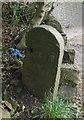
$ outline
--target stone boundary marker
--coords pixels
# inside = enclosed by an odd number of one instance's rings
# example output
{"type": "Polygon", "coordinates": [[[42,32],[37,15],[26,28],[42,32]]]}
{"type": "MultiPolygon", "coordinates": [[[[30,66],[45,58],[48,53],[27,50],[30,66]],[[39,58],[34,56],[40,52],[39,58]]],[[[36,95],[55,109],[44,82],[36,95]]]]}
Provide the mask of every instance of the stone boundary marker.
{"type": "Polygon", "coordinates": [[[57,94],[60,77],[61,67],[64,51],[64,41],[60,33],[54,28],[48,25],[43,25],[36,27],[29,31],[26,35],[26,42],[27,46],[26,55],[24,60],[23,69],[22,81],[23,83],[28,89],[32,94],[38,98],[43,99],[45,97],[45,93],[48,93],[51,88],[54,89],[54,93],[53,99],[55,99],[55,97],[57,94]]]}

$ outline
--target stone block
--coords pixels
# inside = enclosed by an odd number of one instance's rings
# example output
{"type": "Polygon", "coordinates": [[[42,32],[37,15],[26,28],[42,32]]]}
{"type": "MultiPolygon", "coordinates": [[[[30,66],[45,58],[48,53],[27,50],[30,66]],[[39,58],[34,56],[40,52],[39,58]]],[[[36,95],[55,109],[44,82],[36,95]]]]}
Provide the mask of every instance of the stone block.
{"type": "Polygon", "coordinates": [[[79,74],[80,72],[74,64],[62,64],[61,69],[61,75],[60,82],[65,83],[63,84],[68,84],[70,86],[76,86],[80,78],[79,79],[79,74]]]}
{"type": "Polygon", "coordinates": [[[79,73],[80,73],[76,66],[72,64],[62,64],[61,72],[60,85],[58,94],[61,98],[65,98],[70,100],[74,100],[74,96],[76,96],[77,92],[77,86],[79,79],[80,81],[79,73]]]}
{"type": "Polygon", "coordinates": [[[75,50],[73,49],[67,49],[65,50],[64,50],[63,63],[74,64],[75,52],[75,50]]]}
{"type": "Polygon", "coordinates": [[[75,95],[76,97],[77,91],[77,87],[73,87],[68,85],[62,85],[59,90],[58,95],[62,98],[70,100],[73,100],[74,98],[75,95]]]}

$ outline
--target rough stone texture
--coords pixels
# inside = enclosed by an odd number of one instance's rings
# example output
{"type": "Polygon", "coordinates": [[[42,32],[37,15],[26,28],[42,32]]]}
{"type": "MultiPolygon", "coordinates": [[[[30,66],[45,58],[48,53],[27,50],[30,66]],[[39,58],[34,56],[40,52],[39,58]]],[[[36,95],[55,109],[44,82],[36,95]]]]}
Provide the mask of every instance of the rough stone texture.
{"type": "Polygon", "coordinates": [[[59,90],[58,95],[63,98],[63,97],[69,99],[73,100],[74,96],[75,94],[76,96],[77,90],[77,86],[78,82],[80,79],[79,75],[79,71],[77,67],[73,64],[62,64],[61,72],[60,85],[60,86],[59,90]]]}
{"type": "Polygon", "coordinates": [[[64,81],[64,83],[69,85],[72,86],[76,86],[79,80],[79,71],[75,65],[69,64],[62,64],[61,71],[61,78],[60,78],[63,83],[64,81]]]}
{"type": "Polygon", "coordinates": [[[51,20],[46,24],[49,25],[50,25],[56,29],[59,33],[63,33],[62,27],[60,23],[56,20],[51,20]]]}
{"type": "Polygon", "coordinates": [[[74,64],[75,52],[75,50],[73,49],[66,49],[64,50],[63,63],[74,64]]]}
{"type": "Polygon", "coordinates": [[[67,35],[63,32],[62,25],[60,24],[61,23],[56,20],[52,20],[47,23],[46,24],[51,26],[55,28],[62,36],[64,40],[65,46],[67,42],[67,35]]]}
{"type": "Polygon", "coordinates": [[[60,4],[57,6],[56,7],[53,11],[53,14],[59,22],[61,22],[62,25],[66,27],[71,27],[82,26],[82,4],[81,0],[79,1],[81,2],[76,2],[74,1],[76,0],[72,0],[75,2],[70,2],[71,1],[67,2],[64,2],[60,4]]]}
{"type": "Polygon", "coordinates": [[[58,95],[62,98],[66,99],[66,98],[70,100],[73,100],[73,98],[77,91],[77,88],[69,85],[62,85],[59,90],[58,95]]]}
{"type": "MultiPolygon", "coordinates": [[[[39,27],[36,27],[27,33],[26,37],[26,41],[28,48],[26,52],[26,56],[24,60],[23,71],[22,81],[23,83],[28,89],[32,94],[38,98],[44,98],[45,93],[49,92],[50,88],[52,88],[54,87],[55,79],[57,79],[56,77],[58,66],[58,62],[60,62],[59,57],[61,55],[61,57],[62,58],[64,47],[64,42],[62,37],[58,31],[52,27],[51,26],[43,25],[39,27]],[[61,54],[60,55],[59,54],[61,50],[61,54]]],[[[58,77],[60,75],[60,71],[59,73],[58,77]]]]}

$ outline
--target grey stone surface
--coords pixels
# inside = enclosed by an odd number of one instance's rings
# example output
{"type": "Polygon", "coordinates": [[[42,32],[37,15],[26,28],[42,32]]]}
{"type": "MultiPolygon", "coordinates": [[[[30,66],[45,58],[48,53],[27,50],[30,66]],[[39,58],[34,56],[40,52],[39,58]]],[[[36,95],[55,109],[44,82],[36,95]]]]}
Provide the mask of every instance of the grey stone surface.
{"type": "Polygon", "coordinates": [[[71,99],[72,101],[74,97],[77,93],[77,87],[79,80],[80,82],[79,72],[78,68],[73,64],[62,64],[61,72],[60,85],[58,95],[63,98],[66,98],[70,100],[71,99]]]}
{"type": "Polygon", "coordinates": [[[62,85],[59,90],[58,95],[62,98],[66,99],[66,98],[70,100],[73,100],[73,98],[77,91],[77,88],[69,85],[62,85]]]}
{"type": "Polygon", "coordinates": [[[59,33],[63,33],[62,26],[58,21],[54,19],[55,20],[51,20],[45,24],[50,25],[56,29],[59,33]]]}
{"type": "MultiPolygon", "coordinates": [[[[56,18],[62,25],[64,27],[63,30],[66,34],[68,38],[67,43],[68,46],[67,47],[71,49],[71,48],[75,49],[75,58],[74,63],[80,71],[80,78],[83,78],[79,80],[78,83],[77,88],[76,95],[75,95],[77,99],[77,103],[80,103],[82,100],[82,95],[83,85],[84,87],[83,83],[84,79],[83,81],[84,77],[83,76],[84,71],[83,64],[83,51],[82,51],[84,47],[82,33],[83,33],[82,29],[83,31],[82,26],[83,28],[82,24],[83,26],[82,22],[82,18],[83,12],[82,14],[83,7],[81,1],[82,0],[78,0],[80,1],[76,3],[73,3],[70,1],[66,3],[63,3],[57,6],[56,7],[53,12],[54,12],[54,15],[56,18]],[[78,97],[81,96],[81,98],[78,97]]],[[[62,95],[64,94],[63,91],[63,89],[66,89],[65,93],[67,90],[67,94],[68,96],[69,92],[72,92],[73,95],[74,91],[74,87],[72,87],[70,86],[71,89],[69,89],[69,86],[62,86],[60,93],[63,93],[62,95]]],[[[74,1],[76,0],[72,0],[74,1]]],[[[64,96],[65,98],[65,95],[64,96]]]]}
{"type": "Polygon", "coordinates": [[[60,24],[61,23],[54,19],[52,20],[51,20],[48,22],[46,24],[51,26],[55,28],[62,36],[64,40],[65,46],[67,42],[67,36],[64,32],[62,28],[62,25],[60,24]]]}
{"type": "Polygon", "coordinates": [[[66,49],[64,50],[63,63],[74,64],[75,52],[75,50],[73,49],[66,49]]]}
{"type": "Polygon", "coordinates": [[[80,78],[79,77],[79,71],[77,67],[73,64],[62,64],[61,71],[61,81],[66,84],[68,84],[70,86],[76,86],[77,85],[80,78]]]}
{"type": "Polygon", "coordinates": [[[61,21],[61,24],[65,27],[71,27],[82,26],[82,2],[64,2],[62,3],[57,6],[56,7],[53,11],[53,14],[60,23],[61,21]]]}
{"type": "MultiPolygon", "coordinates": [[[[45,93],[49,92],[50,88],[53,88],[55,83],[55,80],[58,78],[56,77],[58,66],[58,62],[59,64],[62,58],[64,47],[64,42],[62,37],[58,31],[52,27],[50,26],[44,25],[42,26],[36,27],[28,32],[26,36],[26,43],[28,47],[27,51],[26,52],[26,56],[24,60],[23,69],[22,81],[23,83],[28,89],[32,94],[38,98],[44,98],[45,93]],[[59,57],[60,55],[61,59],[59,61],[59,57]],[[61,54],[60,52],[61,50],[61,54]]],[[[60,78],[60,70],[59,73],[57,76],[60,78]]],[[[60,63],[59,65],[59,70],[60,68],[60,63]]]]}

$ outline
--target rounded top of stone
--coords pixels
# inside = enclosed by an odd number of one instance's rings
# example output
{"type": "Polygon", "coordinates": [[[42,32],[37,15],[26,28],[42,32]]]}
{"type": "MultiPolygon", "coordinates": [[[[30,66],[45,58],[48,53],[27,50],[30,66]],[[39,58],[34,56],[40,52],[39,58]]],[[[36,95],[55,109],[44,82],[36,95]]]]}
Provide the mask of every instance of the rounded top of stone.
{"type": "Polygon", "coordinates": [[[53,27],[49,25],[40,25],[35,27],[32,29],[39,28],[37,29],[41,28],[42,30],[42,28],[49,32],[54,36],[55,36],[56,40],[57,38],[58,44],[60,44],[60,48],[62,46],[63,48],[64,44],[64,41],[60,33],[53,27]]]}

